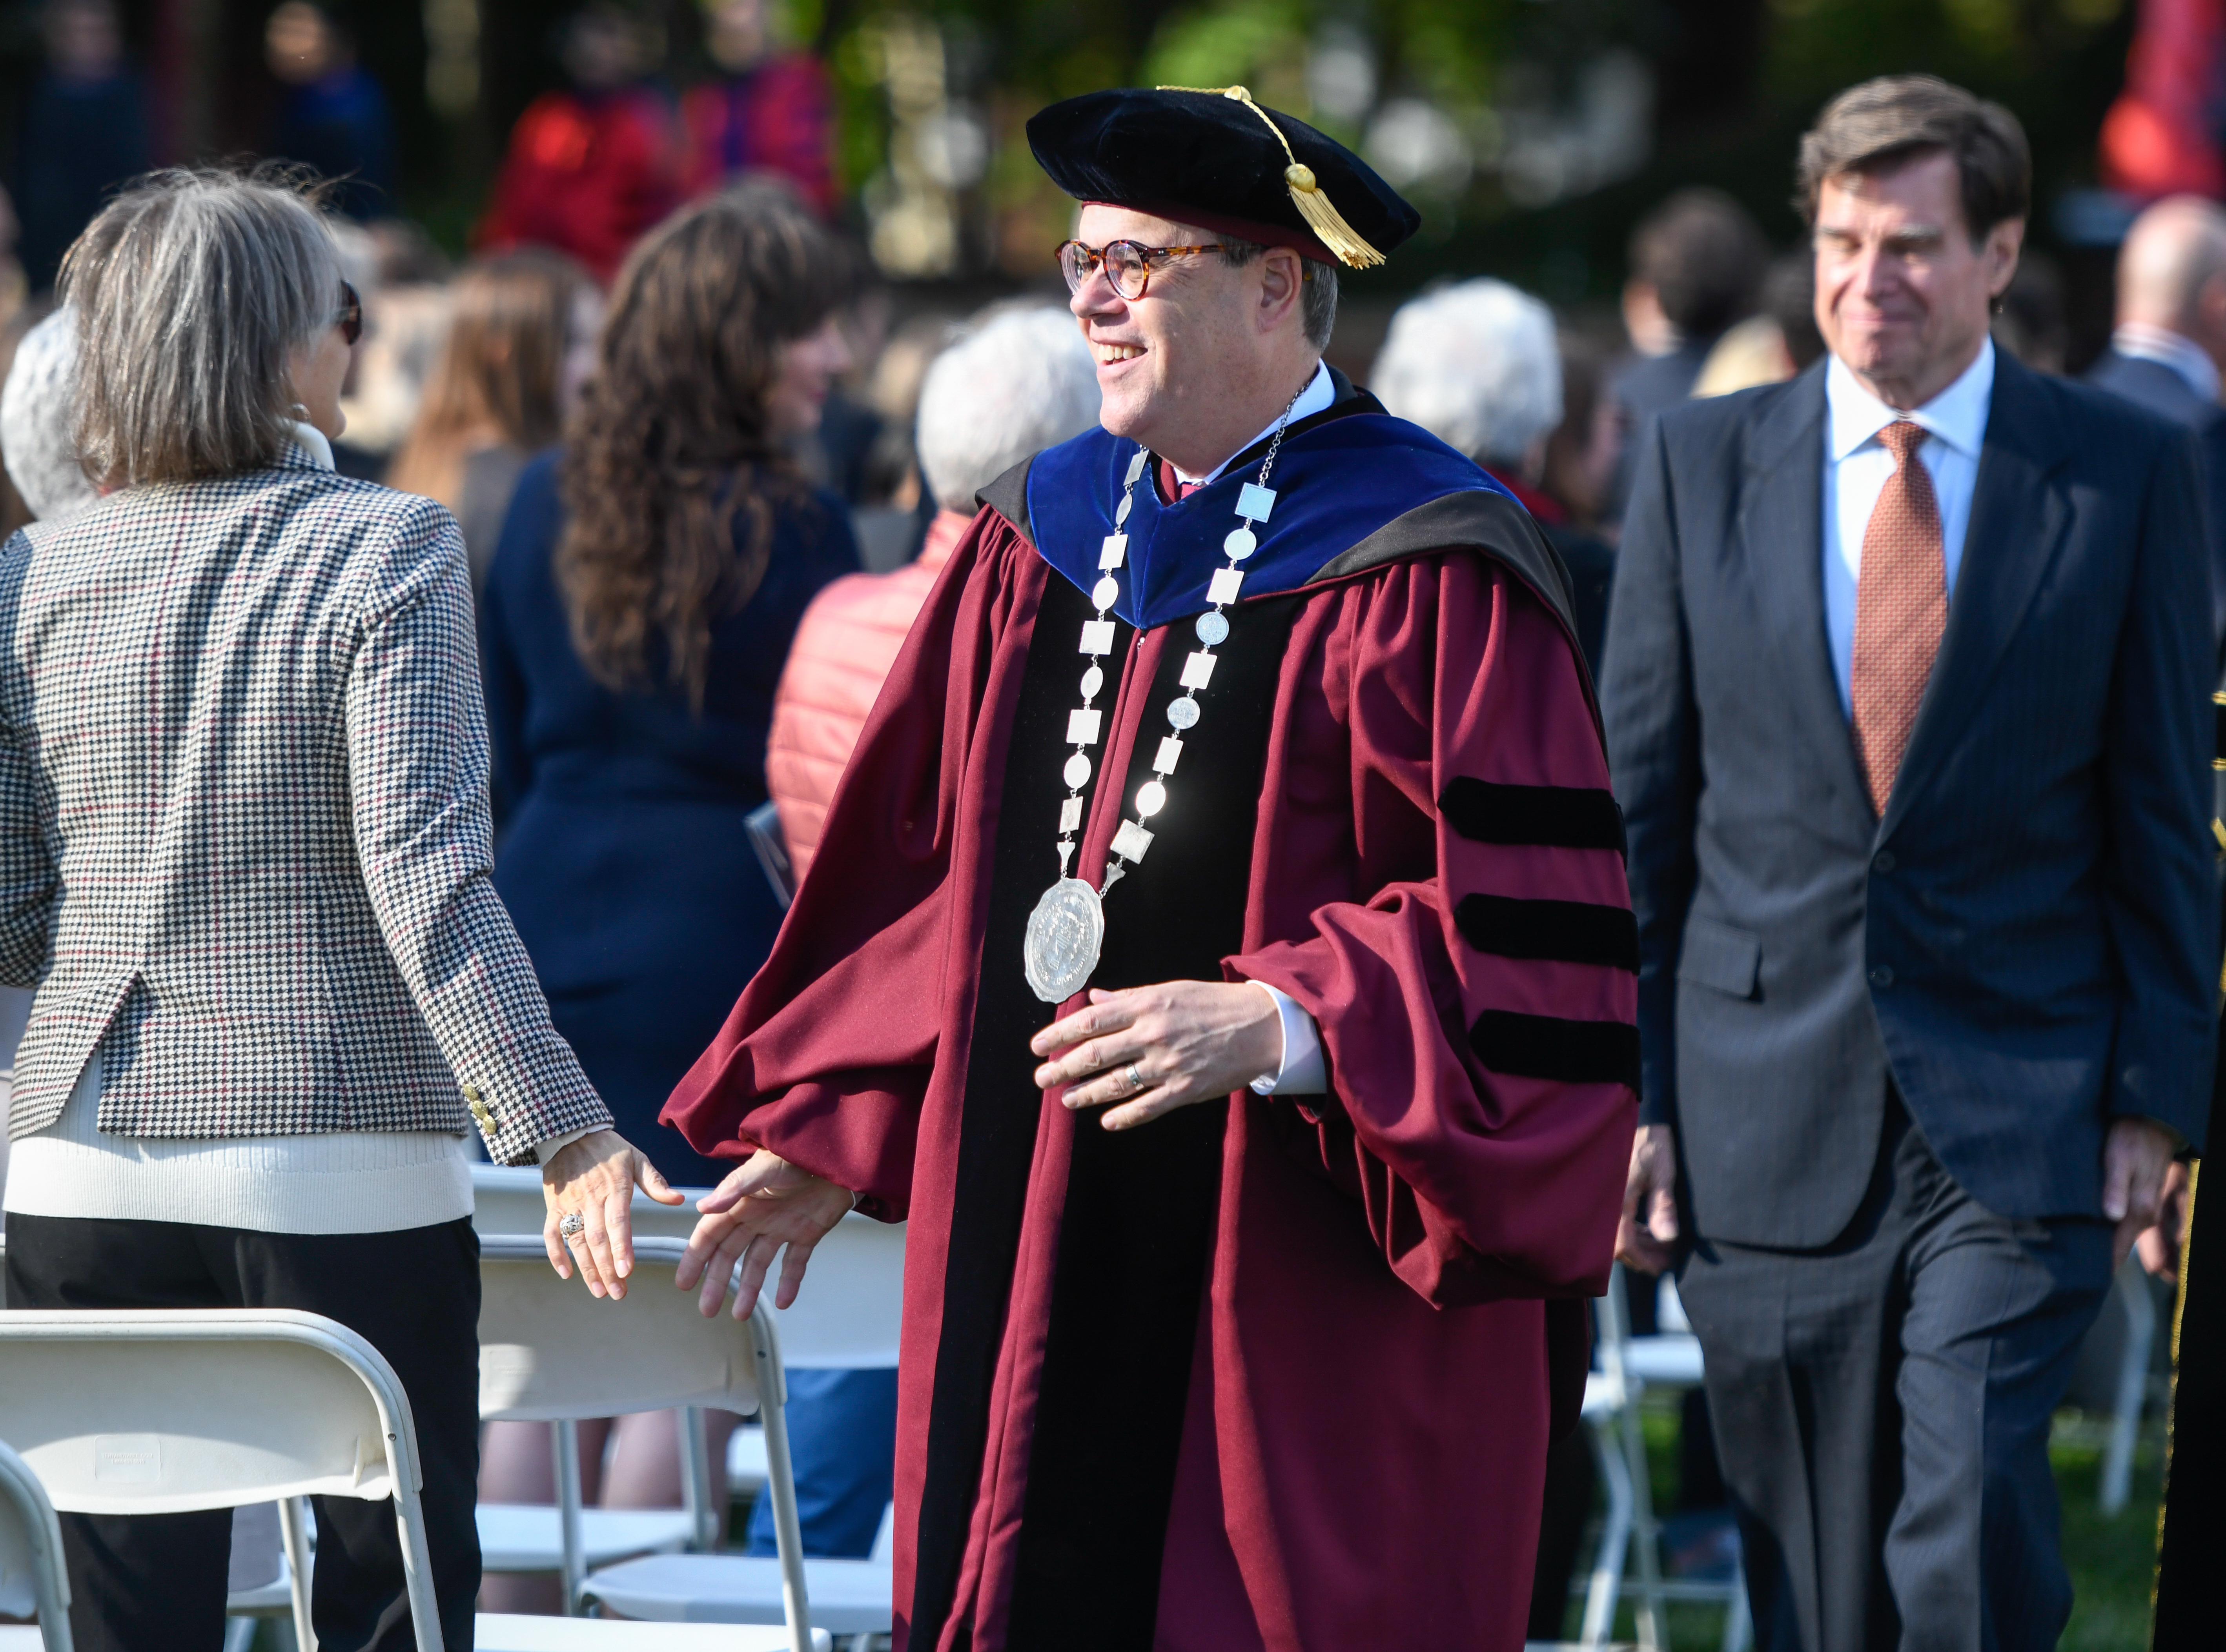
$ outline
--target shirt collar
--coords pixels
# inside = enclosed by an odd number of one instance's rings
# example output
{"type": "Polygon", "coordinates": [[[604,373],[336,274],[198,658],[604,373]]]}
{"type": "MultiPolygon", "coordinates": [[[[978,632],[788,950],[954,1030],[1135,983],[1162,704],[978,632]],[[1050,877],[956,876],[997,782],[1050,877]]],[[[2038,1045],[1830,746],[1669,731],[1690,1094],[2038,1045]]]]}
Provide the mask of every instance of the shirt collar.
{"type": "Polygon", "coordinates": [[[2209,354],[2185,336],[2166,327],[2140,322],[2125,322],[2115,327],[2110,346],[2120,356],[2155,362],[2174,372],[2204,402],[2218,402],[2222,381],[2219,370],[2209,354]]]}
{"type": "Polygon", "coordinates": [[[1916,410],[1905,411],[1890,407],[1867,391],[1836,355],[1830,357],[1826,380],[1830,460],[1835,464],[1877,436],[1887,425],[1904,419],[1916,423],[1949,447],[1975,461],[1982,448],[1995,372],[1994,346],[1988,338],[1970,366],[1936,397],[1916,410]]]}
{"type": "MultiPolygon", "coordinates": [[[[1279,423],[1295,424],[1301,420],[1329,407],[1334,400],[1334,387],[1326,362],[1318,362],[1317,371],[1291,405],[1288,415],[1279,415],[1250,440],[1236,448],[1230,459],[1243,453],[1273,435],[1279,423]]],[[[1226,469],[1231,460],[1226,459],[1205,477],[1191,477],[1177,470],[1176,474],[1182,482],[1210,483],[1218,479],[1226,469]]]]}

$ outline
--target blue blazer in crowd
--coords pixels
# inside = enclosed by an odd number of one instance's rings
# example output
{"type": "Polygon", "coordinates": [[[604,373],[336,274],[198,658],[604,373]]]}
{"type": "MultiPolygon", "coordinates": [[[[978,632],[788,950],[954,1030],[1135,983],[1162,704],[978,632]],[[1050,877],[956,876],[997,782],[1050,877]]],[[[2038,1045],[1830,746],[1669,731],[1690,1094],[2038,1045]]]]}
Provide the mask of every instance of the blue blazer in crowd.
{"type": "Polygon", "coordinates": [[[611,1109],[618,1128],[677,1185],[708,1185],[731,1167],[696,1155],[677,1132],[655,1121],[670,1091],[707,1045],[768,951],[783,914],[743,828],[744,816],[766,799],[763,762],[775,690],[799,620],[819,588],[861,566],[847,513],[836,497],[792,483],[772,493],[772,551],[761,584],[747,603],[714,624],[703,709],[696,715],[677,686],[619,693],[597,682],[575,651],[552,562],[563,524],[556,452],[524,472],[491,565],[480,612],[482,662],[502,820],[494,879],[546,990],[554,1021],[611,1109]]]}
{"type": "Polygon", "coordinates": [[[2113,1115],[2146,1115],[2197,1139],[2210,1090],[2218,917],[2210,828],[2210,596],[2198,461],[2192,436],[2114,397],[2027,370],[2000,353],[1970,521],[1942,646],[1884,819],[1873,817],[1827,647],[1822,573],[1824,363],[1790,382],[1682,407],[1650,427],[1638,458],[1611,607],[1603,702],[1641,938],[1644,1121],[1675,1124],[1697,1234],[1738,1243],[1809,1248],[1830,1242],[1853,1217],[1873,1171],[1890,1082],[1940,1161],[1981,1204],[2011,1219],[2100,1216],[2101,1141],[2113,1115]]]}

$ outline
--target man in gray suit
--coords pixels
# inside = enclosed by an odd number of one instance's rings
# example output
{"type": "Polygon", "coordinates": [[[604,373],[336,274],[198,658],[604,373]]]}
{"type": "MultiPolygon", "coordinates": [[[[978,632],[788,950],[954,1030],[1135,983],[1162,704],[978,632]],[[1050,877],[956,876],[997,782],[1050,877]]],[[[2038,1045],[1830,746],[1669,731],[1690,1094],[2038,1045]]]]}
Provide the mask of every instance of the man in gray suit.
{"type": "Polygon", "coordinates": [[[2087,381],[2121,396],[2197,434],[2204,459],[2214,633],[2226,637],[2226,409],[2220,401],[2221,368],[2226,368],[2226,209],[2202,197],[2178,196],[2157,202],[2138,217],[2121,249],[2117,274],[2116,321],[2110,346],[2088,371],[2087,381]]]}
{"type": "Polygon", "coordinates": [[[2115,397],[2026,370],[1988,340],[1988,312],[2015,272],[2031,187],[2025,136],[2008,112],[1928,76],[1871,81],[1835,98],[1801,146],[1800,195],[1814,229],[1817,321],[1830,353],[1798,378],[1665,414],[1644,445],[1617,572],[1602,697],[1640,934],[1644,1099],[1619,1250],[1636,1267],[1665,1267],[1682,1238],[1682,1299],[1702,1342],[1718,1446],[1739,1509],[1758,1634],[1768,1652],[2052,1649],[2070,1607],[2046,1450],[2051,1414],[2120,1257],[2150,1222],[2173,1150],[2202,1131],[2211,1062],[2217,915],[2210,869],[2207,702],[2212,672],[2198,461],[2190,435],[2115,397]]]}

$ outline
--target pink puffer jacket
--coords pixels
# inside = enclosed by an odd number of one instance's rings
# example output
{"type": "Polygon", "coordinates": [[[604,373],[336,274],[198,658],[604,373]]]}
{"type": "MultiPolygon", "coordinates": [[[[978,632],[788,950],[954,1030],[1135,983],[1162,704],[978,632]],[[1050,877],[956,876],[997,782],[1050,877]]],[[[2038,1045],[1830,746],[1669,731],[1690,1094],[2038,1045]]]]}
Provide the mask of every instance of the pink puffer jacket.
{"type": "Polygon", "coordinates": [[[887,676],[938,575],[973,518],[964,511],[942,511],[932,519],[918,560],[887,575],[850,575],[831,583],[813,600],[798,626],[777,691],[766,759],[766,780],[799,884],[817,851],[829,802],[887,676]]]}

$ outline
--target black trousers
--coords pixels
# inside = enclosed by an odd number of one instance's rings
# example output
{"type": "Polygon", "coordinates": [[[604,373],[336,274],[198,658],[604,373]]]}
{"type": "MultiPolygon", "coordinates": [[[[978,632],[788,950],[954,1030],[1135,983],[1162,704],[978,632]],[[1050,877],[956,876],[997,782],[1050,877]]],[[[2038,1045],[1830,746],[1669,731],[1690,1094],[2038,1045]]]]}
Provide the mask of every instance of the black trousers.
{"type": "MultiPolygon", "coordinates": [[[[480,1560],[476,1532],[478,1245],[469,1221],[372,1235],[296,1236],[156,1222],[90,1220],[10,1215],[7,1225],[7,1303],[13,1309],[286,1308],[321,1313],[362,1334],[392,1365],[410,1401],[424,1482],[422,1497],[444,1642],[451,1652],[470,1652],[480,1560]]],[[[217,1652],[221,1644],[232,1515],[222,1510],[147,1516],[61,1516],[73,1600],[71,1620],[78,1652],[217,1652]]],[[[416,1642],[404,1591],[398,1533],[392,1503],[330,1496],[315,1500],[318,1536],[313,1594],[314,1625],[324,1652],[410,1652],[416,1642]]]]}
{"type": "Polygon", "coordinates": [[[2096,1220],[2009,1221],[1976,1204],[1941,1166],[1894,1099],[1871,1189],[1850,1230],[1825,1249],[1786,1253],[1701,1242],[1681,1274],[1681,1295],[1702,1344],[1717,1446],[1739,1518],[1759,1652],[2044,1652],[2055,1647],[2070,1612],[2072,1590],[2058,1550],[2058,1505],[2047,1454],[2051,1417],[2111,1281],[2110,1227],[2096,1220]]]}

